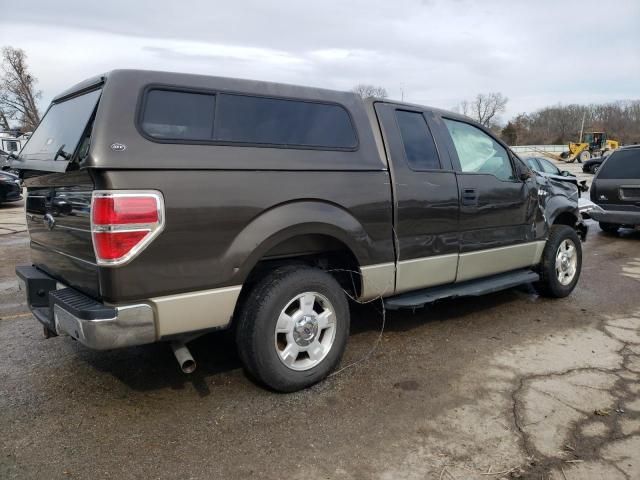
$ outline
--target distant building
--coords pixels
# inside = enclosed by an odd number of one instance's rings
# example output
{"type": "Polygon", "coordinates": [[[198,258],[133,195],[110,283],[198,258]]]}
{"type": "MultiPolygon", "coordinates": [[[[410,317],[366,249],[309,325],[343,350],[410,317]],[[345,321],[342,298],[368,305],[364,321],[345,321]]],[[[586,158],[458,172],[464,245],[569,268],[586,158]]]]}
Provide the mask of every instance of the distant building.
{"type": "Polygon", "coordinates": [[[0,149],[7,153],[13,153],[17,154],[22,148],[28,139],[30,135],[28,133],[24,134],[18,131],[0,131],[0,149]]]}

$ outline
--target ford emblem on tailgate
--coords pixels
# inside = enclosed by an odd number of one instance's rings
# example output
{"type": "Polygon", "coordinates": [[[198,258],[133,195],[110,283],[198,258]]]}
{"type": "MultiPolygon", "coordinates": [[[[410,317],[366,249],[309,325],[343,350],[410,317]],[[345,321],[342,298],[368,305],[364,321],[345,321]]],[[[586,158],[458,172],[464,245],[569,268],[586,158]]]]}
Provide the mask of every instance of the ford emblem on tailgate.
{"type": "Polygon", "coordinates": [[[119,143],[117,142],[110,145],[110,148],[115,151],[123,151],[127,148],[125,144],[119,143]]]}
{"type": "Polygon", "coordinates": [[[52,215],[48,213],[43,218],[43,222],[48,229],[48,230],[52,230],[54,228],[55,224],[55,219],[52,215]]]}

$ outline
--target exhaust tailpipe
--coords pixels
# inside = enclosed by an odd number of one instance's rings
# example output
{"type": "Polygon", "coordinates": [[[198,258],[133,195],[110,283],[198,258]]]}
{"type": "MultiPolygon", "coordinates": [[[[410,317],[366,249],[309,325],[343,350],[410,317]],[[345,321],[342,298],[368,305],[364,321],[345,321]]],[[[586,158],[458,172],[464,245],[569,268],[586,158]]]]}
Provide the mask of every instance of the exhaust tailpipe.
{"type": "Polygon", "coordinates": [[[196,370],[197,365],[189,350],[183,342],[175,341],[171,343],[171,347],[178,363],[181,369],[184,373],[189,374],[196,370]]]}

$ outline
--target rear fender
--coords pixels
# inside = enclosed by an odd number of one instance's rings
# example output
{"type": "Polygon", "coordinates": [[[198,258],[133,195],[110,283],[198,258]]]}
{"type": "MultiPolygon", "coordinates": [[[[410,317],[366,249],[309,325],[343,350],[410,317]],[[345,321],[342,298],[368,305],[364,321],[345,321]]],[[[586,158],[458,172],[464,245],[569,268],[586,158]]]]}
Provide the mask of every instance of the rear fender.
{"type": "Polygon", "coordinates": [[[346,245],[357,260],[359,265],[371,264],[371,252],[373,242],[359,221],[343,208],[329,202],[311,200],[309,201],[298,201],[275,206],[264,212],[250,222],[237,236],[225,253],[222,263],[226,265],[233,265],[232,283],[240,284],[245,280],[255,265],[272,249],[283,242],[296,236],[313,234],[331,237],[346,245]]]}

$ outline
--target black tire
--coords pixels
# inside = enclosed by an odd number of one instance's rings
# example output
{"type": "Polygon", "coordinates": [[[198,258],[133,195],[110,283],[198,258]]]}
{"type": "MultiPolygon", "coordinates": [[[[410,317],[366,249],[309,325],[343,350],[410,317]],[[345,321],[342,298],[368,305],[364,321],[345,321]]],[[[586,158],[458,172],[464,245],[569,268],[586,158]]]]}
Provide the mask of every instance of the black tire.
{"type": "Polygon", "coordinates": [[[247,372],[258,381],[274,390],[282,392],[291,392],[306,388],[325,378],[339,363],[344,352],[349,334],[350,317],[348,301],[344,291],[334,277],[319,269],[297,265],[290,265],[277,268],[256,284],[245,297],[240,308],[236,326],[236,342],[239,355],[247,372]],[[304,292],[316,292],[326,298],[332,306],[335,314],[335,336],[327,355],[311,368],[302,371],[292,370],[281,360],[276,348],[276,326],[281,312],[291,301],[304,292]]]}
{"type": "Polygon", "coordinates": [[[600,229],[606,233],[611,234],[617,234],[620,227],[620,225],[616,224],[609,223],[603,222],[599,222],[599,225],[600,229]]]}
{"type": "Polygon", "coordinates": [[[540,280],[534,284],[534,288],[543,296],[555,298],[563,298],[569,295],[575,287],[579,279],[581,270],[582,258],[581,242],[577,234],[573,228],[565,225],[553,225],[543,253],[539,269],[540,280]],[[561,244],[566,240],[572,242],[575,247],[576,262],[575,273],[570,283],[565,285],[561,283],[556,272],[556,257],[561,244]]]}

